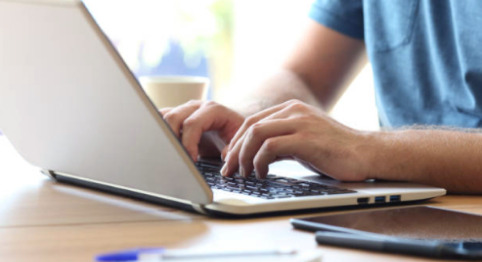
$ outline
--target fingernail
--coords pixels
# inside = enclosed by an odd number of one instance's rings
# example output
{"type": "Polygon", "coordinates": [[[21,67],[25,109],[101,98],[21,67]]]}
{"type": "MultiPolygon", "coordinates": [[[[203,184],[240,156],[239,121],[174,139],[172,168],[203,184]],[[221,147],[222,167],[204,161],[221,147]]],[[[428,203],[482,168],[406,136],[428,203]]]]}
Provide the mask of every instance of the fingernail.
{"type": "Polygon", "coordinates": [[[229,160],[229,156],[230,156],[229,152],[227,153],[226,154],[223,160],[226,162],[229,160]]]}
{"type": "Polygon", "coordinates": [[[227,169],[226,164],[224,164],[221,170],[222,171],[220,171],[222,176],[226,176],[227,169]]]}
{"type": "Polygon", "coordinates": [[[244,167],[240,166],[239,171],[241,176],[245,178],[247,178],[246,169],[245,171],[244,167]]]}

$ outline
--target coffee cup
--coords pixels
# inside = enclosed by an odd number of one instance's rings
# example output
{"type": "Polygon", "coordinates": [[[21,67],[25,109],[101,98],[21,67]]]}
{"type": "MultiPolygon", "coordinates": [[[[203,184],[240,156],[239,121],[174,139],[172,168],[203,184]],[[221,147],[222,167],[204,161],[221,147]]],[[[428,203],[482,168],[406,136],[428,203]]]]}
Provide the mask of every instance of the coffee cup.
{"type": "Polygon", "coordinates": [[[177,106],[192,100],[205,100],[207,97],[207,92],[209,81],[209,79],[205,77],[189,76],[158,76],[154,77],[140,77],[139,82],[147,95],[158,109],[177,106]]]}

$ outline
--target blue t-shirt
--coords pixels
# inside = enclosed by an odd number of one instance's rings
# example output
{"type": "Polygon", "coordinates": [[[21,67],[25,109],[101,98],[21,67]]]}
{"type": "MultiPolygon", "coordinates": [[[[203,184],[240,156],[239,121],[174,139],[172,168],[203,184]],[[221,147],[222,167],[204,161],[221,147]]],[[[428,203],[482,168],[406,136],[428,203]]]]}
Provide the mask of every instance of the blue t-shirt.
{"type": "Polygon", "coordinates": [[[364,40],[374,74],[376,99],[381,126],[395,127],[418,124],[469,127],[482,127],[482,0],[441,0],[437,1],[425,0],[316,0],[309,14],[311,18],[324,25],[348,36],[364,40]]]}

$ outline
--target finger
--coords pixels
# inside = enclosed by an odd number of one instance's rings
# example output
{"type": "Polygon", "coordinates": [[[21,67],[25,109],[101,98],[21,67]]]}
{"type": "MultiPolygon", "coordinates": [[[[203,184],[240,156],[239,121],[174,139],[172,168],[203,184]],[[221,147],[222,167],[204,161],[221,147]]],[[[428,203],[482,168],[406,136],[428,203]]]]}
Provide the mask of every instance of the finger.
{"type": "Polygon", "coordinates": [[[173,107],[168,107],[160,109],[159,110],[160,114],[163,116],[173,109],[173,107]]]}
{"type": "Polygon", "coordinates": [[[224,162],[225,161],[228,150],[228,145],[224,147],[221,152],[221,158],[224,162]]]}
{"type": "MultiPolygon", "coordinates": [[[[242,176],[247,177],[253,172],[253,161],[254,157],[259,150],[265,140],[273,137],[282,136],[294,133],[296,130],[296,125],[293,125],[293,121],[285,119],[277,119],[275,120],[264,120],[251,126],[246,133],[246,135],[242,143],[239,143],[239,147],[231,152],[232,156],[227,166],[234,166],[239,165],[239,171],[242,176]]],[[[228,171],[232,171],[229,168],[228,171]]]]}
{"type": "Polygon", "coordinates": [[[213,119],[212,112],[208,111],[198,110],[188,117],[182,124],[182,133],[181,140],[183,145],[190,155],[193,160],[197,162],[198,150],[199,152],[198,146],[200,142],[203,132],[209,130],[209,128],[212,124],[213,119]]]}
{"type": "Polygon", "coordinates": [[[268,166],[271,163],[277,160],[275,159],[282,158],[288,156],[294,156],[298,155],[299,145],[298,137],[295,135],[289,135],[285,136],[280,136],[272,138],[265,140],[259,151],[257,153],[253,161],[255,170],[256,170],[257,177],[263,179],[267,176],[269,170],[268,166]]]}
{"type": "Polygon", "coordinates": [[[229,148],[228,151],[231,151],[234,147],[238,141],[245,133],[247,129],[255,123],[256,123],[265,118],[283,109],[293,102],[289,101],[269,108],[252,115],[246,119],[242,125],[238,130],[233,138],[230,142],[229,148]]]}
{"type": "Polygon", "coordinates": [[[202,103],[201,101],[191,101],[179,106],[168,110],[166,114],[163,114],[163,116],[166,121],[170,126],[172,130],[176,135],[178,137],[180,137],[180,134],[182,125],[186,118],[187,118],[197,110],[201,107],[202,103]]]}
{"type": "MultiPolygon", "coordinates": [[[[229,176],[233,174],[238,168],[242,176],[249,176],[252,171],[252,164],[248,162],[251,155],[246,156],[244,160],[239,159],[241,149],[245,143],[250,143],[248,141],[255,138],[258,135],[251,135],[250,139],[247,136],[250,131],[245,131],[243,135],[236,141],[232,141],[229,145],[233,148],[227,152],[227,156],[225,160],[225,164],[226,168],[223,169],[224,173],[221,173],[225,176],[229,176]],[[244,164],[239,165],[240,161],[244,164]]],[[[289,103],[285,103],[283,107],[277,107],[278,110],[274,112],[250,126],[247,130],[252,130],[252,127],[256,125],[262,125],[269,121],[278,121],[283,120],[283,125],[279,124],[281,125],[277,128],[284,128],[277,130],[279,135],[288,133],[283,132],[289,129],[292,133],[298,126],[294,120],[289,118],[293,113],[297,113],[299,112],[293,111],[291,107],[294,103],[290,101],[289,103]]],[[[241,132],[238,130],[237,135],[241,132]]],[[[254,151],[247,151],[252,153],[254,151]]]]}
{"type": "MultiPolygon", "coordinates": [[[[207,102],[206,106],[202,106],[201,108],[190,115],[182,124],[182,143],[191,156],[196,161],[198,153],[198,147],[202,134],[207,131],[216,130],[220,133],[224,140],[231,138],[241,124],[243,120],[242,116],[233,111],[228,109],[225,107],[215,103],[211,103],[207,102]]],[[[218,148],[222,148],[221,143],[218,148]]]]}

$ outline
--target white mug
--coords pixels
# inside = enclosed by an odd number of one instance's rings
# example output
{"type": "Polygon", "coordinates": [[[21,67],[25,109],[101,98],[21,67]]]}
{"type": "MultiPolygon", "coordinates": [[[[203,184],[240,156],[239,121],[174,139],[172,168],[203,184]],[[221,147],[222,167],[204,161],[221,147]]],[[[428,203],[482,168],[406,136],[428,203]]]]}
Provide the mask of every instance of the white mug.
{"type": "Polygon", "coordinates": [[[140,77],[139,82],[147,95],[158,109],[169,107],[175,107],[191,100],[205,100],[207,97],[209,79],[205,77],[189,76],[157,76],[155,77],[140,77]]]}

